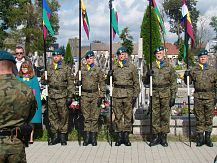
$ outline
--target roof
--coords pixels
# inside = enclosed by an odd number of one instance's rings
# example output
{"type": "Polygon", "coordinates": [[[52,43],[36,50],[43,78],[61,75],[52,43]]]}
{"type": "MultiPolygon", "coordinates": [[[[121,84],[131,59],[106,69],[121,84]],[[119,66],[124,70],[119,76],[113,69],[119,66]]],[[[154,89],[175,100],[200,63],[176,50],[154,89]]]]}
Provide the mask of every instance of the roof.
{"type": "MultiPolygon", "coordinates": [[[[91,43],[89,48],[89,46],[82,46],[82,53],[81,51],[82,57],[86,52],[86,51],[90,50],[90,49],[94,51],[108,51],[109,53],[110,48],[110,44],[102,43],[91,43]]],[[[176,45],[175,45],[171,43],[165,43],[165,46],[168,51],[167,50],[167,55],[177,55],[179,54],[179,50],[176,45]]],[[[112,54],[116,54],[118,48],[122,46],[120,42],[116,42],[118,43],[113,43],[112,50],[112,54]]],[[[138,44],[136,43],[134,43],[133,55],[137,55],[138,53],[138,44]]]]}
{"type": "Polygon", "coordinates": [[[179,50],[176,45],[175,45],[171,43],[165,43],[165,46],[167,50],[167,55],[178,55],[179,54],[179,50]]]}
{"type": "MultiPolygon", "coordinates": [[[[91,43],[91,50],[96,51],[109,51],[110,49],[110,44],[100,43],[91,43]]],[[[116,42],[118,43],[113,43],[112,46],[112,54],[116,54],[118,48],[122,46],[120,42],[116,42]]],[[[133,54],[137,54],[138,52],[138,44],[134,44],[134,47],[133,54]]]]}

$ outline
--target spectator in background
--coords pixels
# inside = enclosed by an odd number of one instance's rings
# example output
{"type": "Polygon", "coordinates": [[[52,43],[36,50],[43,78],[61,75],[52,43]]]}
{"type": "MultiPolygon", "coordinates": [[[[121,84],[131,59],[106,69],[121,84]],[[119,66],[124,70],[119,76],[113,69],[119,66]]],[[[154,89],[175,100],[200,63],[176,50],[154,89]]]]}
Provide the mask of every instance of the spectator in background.
{"type": "Polygon", "coordinates": [[[30,139],[29,143],[32,144],[33,144],[33,140],[34,128],[35,127],[34,124],[37,124],[42,122],[42,105],[41,101],[40,90],[39,83],[37,78],[34,74],[34,72],[31,63],[25,61],[21,64],[19,73],[18,74],[16,77],[18,80],[23,82],[32,89],[36,99],[37,103],[37,107],[36,112],[32,120],[31,119],[32,127],[33,128],[30,137],[30,139]]]}
{"type": "Polygon", "coordinates": [[[24,48],[21,46],[17,46],[15,50],[15,55],[16,67],[14,64],[13,70],[13,74],[17,75],[20,70],[21,64],[25,61],[29,61],[31,64],[32,66],[32,64],[29,59],[25,56],[24,52],[24,48]]]}

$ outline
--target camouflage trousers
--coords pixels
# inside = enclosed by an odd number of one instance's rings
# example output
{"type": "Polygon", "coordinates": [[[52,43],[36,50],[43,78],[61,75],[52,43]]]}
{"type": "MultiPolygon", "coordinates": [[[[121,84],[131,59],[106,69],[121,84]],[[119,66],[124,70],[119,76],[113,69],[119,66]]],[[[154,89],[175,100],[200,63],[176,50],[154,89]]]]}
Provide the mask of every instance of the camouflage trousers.
{"type": "Polygon", "coordinates": [[[156,134],[161,132],[165,133],[169,133],[170,131],[170,115],[169,98],[161,98],[153,96],[152,99],[152,128],[153,134],[156,134]]]}
{"type": "Polygon", "coordinates": [[[203,99],[199,99],[195,98],[194,101],[194,112],[196,119],[196,132],[200,133],[205,131],[210,132],[212,131],[212,125],[213,119],[214,103],[214,99],[205,100],[203,99]]]}
{"type": "Polygon", "coordinates": [[[100,108],[97,107],[97,97],[93,98],[95,97],[88,97],[82,96],[81,101],[81,110],[84,117],[84,131],[93,132],[98,132],[98,121],[100,113],[100,108]]]}
{"type": "Polygon", "coordinates": [[[48,117],[50,124],[50,129],[51,133],[58,133],[56,132],[63,133],[67,133],[68,131],[68,112],[66,104],[66,100],[65,98],[59,99],[55,99],[49,98],[48,103],[48,117]]]}
{"type": "Polygon", "coordinates": [[[132,130],[132,119],[133,111],[131,102],[131,98],[125,97],[127,98],[113,98],[113,109],[115,116],[115,120],[114,120],[116,127],[116,132],[126,131],[131,132],[132,130]]]}
{"type": "Polygon", "coordinates": [[[24,146],[22,142],[16,138],[15,137],[12,141],[10,137],[5,138],[1,138],[0,136],[0,163],[26,163],[26,156],[24,146]]]}

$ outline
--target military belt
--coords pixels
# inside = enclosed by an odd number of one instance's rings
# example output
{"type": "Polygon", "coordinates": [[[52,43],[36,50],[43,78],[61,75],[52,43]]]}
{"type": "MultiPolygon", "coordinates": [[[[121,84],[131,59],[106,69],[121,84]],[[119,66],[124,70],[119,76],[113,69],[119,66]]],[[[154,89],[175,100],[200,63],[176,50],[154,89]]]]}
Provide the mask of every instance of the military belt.
{"type": "Polygon", "coordinates": [[[114,84],[114,87],[117,88],[121,88],[125,89],[129,88],[133,88],[133,85],[120,85],[114,84]]]}
{"type": "Polygon", "coordinates": [[[83,92],[92,93],[98,92],[98,89],[82,89],[83,92]]]}
{"type": "Polygon", "coordinates": [[[212,89],[195,89],[195,92],[214,92],[214,88],[210,88],[212,89]]]}
{"type": "Polygon", "coordinates": [[[171,85],[169,84],[166,84],[162,85],[153,85],[153,87],[158,88],[162,88],[169,87],[171,85]]]}

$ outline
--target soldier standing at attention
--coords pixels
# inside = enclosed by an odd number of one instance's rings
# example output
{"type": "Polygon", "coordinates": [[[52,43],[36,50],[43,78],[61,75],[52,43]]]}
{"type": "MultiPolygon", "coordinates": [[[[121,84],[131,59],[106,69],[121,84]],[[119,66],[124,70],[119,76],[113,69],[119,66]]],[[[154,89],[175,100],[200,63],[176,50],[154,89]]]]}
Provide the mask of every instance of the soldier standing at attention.
{"type": "Polygon", "coordinates": [[[83,64],[81,70],[82,78],[81,76],[82,88],[81,109],[82,113],[84,117],[84,124],[85,138],[82,146],[86,146],[90,143],[94,146],[98,145],[97,144],[97,138],[96,138],[98,130],[98,121],[101,109],[101,104],[104,97],[105,91],[105,81],[103,75],[104,75],[100,68],[94,64],[95,57],[93,51],[87,51],[85,56],[86,62],[86,64],[83,64]]]}
{"type": "MultiPolygon", "coordinates": [[[[68,112],[66,104],[66,99],[71,98],[73,97],[75,89],[74,82],[74,77],[73,72],[62,60],[62,55],[60,50],[57,50],[53,52],[53,62],[52,64],[48,66],[48,82],[47,84],[49,85],[48,90],[48,117],[50,125],[51,139],[51,141],[48,141],[48,145],[54,145],[60,142],[61,142],[61,145],[67,145],[66,139],[66,135],[68,131],[68,112]]],[[[45,83],[45,77],[43,73],[42,78],[42,83],[45,83]]]]}
{"type": "Polygon", "coordinates": [[[213,148],[213,144],[211,140],[212,125],[213,117],[214,105],[215,107],[217,98],[215,92],[217,88],[217,70],[212,66],[208,64],[208,51],[206,50],[200,50],[200,51],[198,55],[198,59],[199,63],[189,70],[186,71],[184,77],[186,85],[187,83],[187,76],[189,76],[189,81],[190,85],[193,82],[195,90],[194,93],[194,112],[196,119],[196,131],[197,135],[196,146],[201,146],[205,143],[208,146],[213,148]],[[204,143],[204,131],[205,133],[205,141],[204,143]]]}
{"type": "Polygon", "coordinates": [[[23,83],[17,80],[12,72],[12,68],[16,62],[14,57],[9,53],[5,51],[0,51],[0,114],[0,162],[3,163],[5,162],[10,163],[15,163],[17,162],[22,163],[26,163],[26,158],[24,145],[21,140],[16,137],[16,128],[18,128],[26,123],[29,123],[33,117],[35,113],[36,107],[36,103],[35,98],[31,89],[23,83]]]}
{"type": "Polygon", "coordinates": [[[131,142],[129,140],[129,134],[132,130],[132,119],[133,109],[136,102],[137,97],[140,91],[138,73],[136,68],[132,63],[128,61],[127,56],[128,55],[127,51],[125,47],[120,47],[117,51],[117,56],[118,60],[117,61],[113,66],[113,72],[109,72],[108,76],[112,75],[113,77],[113,104],[114,104],[113,108],[115,116],[115,120],[116,127],[115,129],[118,136],[117,140],[115,144],[116,146],[120,146],[123,142],[126,146],[131,146],[131,142]]]}
{"type": "Polygon", "coordinates": [[[172,67],[164,58],[165,53],[164,52],[164,47],[160,46],[154,52],[154,54],[156,58],[156,62],[153,62],[153,65],[152,70],[144,70],[143,80],[144,84],[150,84],[150,75],[154,76],[153,77],[153,86],[152,107],[152,128],[153,136],[151,141],[149,145],[152,146],[159,144],[160,144],[165,147],[169,146],[168,145],[167,140],[167,135],[170,131],[170,108],[175,105],[175,101],[177,90],[177,76],[174,69],[172,67]]]}

